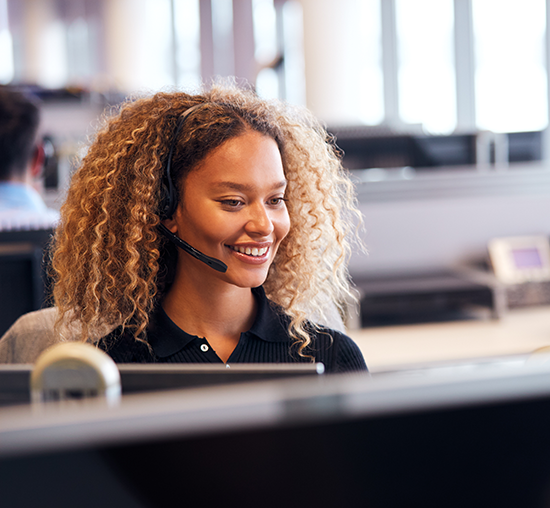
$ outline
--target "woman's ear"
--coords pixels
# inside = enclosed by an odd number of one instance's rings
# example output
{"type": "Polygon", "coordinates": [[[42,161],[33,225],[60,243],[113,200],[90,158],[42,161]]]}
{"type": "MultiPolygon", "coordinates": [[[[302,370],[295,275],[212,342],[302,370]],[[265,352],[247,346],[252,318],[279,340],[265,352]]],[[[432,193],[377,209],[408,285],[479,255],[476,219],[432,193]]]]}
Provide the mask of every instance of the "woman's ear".
{"type": "Polygon", "coordinates": [[[175,213],[171,218],[162,220],[161,222],[169,231],[173,233],[177,233],[178,228],[176,219],[175,218],[175,213]]]}

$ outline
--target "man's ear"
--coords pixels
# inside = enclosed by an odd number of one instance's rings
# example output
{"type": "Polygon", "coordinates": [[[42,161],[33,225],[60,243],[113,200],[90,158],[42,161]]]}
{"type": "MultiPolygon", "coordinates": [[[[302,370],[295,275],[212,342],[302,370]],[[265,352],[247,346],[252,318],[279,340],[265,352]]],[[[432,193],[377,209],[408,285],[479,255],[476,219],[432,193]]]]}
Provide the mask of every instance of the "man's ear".
{"type": "Polygon", "coordinates": [[[35,179],[41,176],[44,168],[45,156],[45,152],[44,147],[42,143],[38,143],[35,148],[33,155],[31,159],[30,168],[32,178],[35,179]]]}

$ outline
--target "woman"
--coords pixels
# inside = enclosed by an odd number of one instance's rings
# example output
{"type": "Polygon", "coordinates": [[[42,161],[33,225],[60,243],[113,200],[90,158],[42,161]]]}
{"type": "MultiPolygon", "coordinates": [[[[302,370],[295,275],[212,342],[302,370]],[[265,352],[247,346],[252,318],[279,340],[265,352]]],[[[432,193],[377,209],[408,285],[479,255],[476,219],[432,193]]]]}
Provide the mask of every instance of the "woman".
{"type": "Polygon", "coordinates": [[[295,362],[322,361],[329,372],[367,369],[358,347],[346,336],[307,321],[329,299],[341,303],[349,294],[345,260],[349,250],[347,225],[355,211],[351,188],[325,132],[310,115],[278,102],[265,102],[252,93],[229,87],[215,86],[205,94],[161,93],[125,104],[100,130],[73,178],[55,238],[53,266],[55,280],[54,299],[60,314],[59,322],[75,321],[81,327],[83,339],[102,335],[100,330],[115,329],[100,340],[98,345],[119,362],[295,362]]]}

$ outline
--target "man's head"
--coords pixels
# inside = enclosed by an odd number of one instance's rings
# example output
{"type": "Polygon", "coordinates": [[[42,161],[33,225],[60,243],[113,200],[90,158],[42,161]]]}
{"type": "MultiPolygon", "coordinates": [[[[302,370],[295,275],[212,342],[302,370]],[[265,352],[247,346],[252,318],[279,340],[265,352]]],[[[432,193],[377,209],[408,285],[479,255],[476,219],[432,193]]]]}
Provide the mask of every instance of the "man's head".
{"type": "Polygon", "coordinates": [[[13,180],[23,180],[33,161],[36,156],[36,137],[40,119],[39,107],[31,100],[19,93],[0,87],[0,181],[13,180]]]}

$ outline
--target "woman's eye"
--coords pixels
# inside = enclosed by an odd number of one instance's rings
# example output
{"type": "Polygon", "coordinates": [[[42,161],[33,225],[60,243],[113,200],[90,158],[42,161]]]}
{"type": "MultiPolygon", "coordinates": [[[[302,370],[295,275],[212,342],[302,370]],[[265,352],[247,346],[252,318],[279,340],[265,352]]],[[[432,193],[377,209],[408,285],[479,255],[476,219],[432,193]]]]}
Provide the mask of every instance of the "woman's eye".
{"type": "Polygon", "coordinates": [[[284,197],[278,197],[274,198],[271,198],[268,202],[270,205],[275,206],[279,205],[286,201],[284,197]]]}
{"type": "Polygon", "coordinates": [[[229,207],[238,207],[241,203],[241,201],[236,199],[228,199],[226,200],[222,200],[221,203],[226,206],[229,207]]]}

